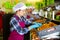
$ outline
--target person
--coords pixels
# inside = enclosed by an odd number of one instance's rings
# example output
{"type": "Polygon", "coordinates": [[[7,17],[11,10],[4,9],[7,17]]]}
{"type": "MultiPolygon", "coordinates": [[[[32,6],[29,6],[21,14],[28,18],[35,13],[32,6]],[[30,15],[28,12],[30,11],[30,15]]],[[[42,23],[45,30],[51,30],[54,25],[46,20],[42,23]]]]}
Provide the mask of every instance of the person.
{"type": "Polygon", "coordinates": [[[13,8],[13,10],[15,13],[11,19],[10,21],[11,29],[10,27],[11,32],[9,37],[8,40],[24,40],[24,34],[26,34],[31,30],[34,28],[35,28],[39,27],[43,24],[35,22],[31,22],[28,20],[27,19],[25,16],[26,14],[26,8],[27,8],[24,3],[20,3],[16,4],[13,8]],[[28,27],[24,26],[27,25],[29,25],[30,23],[34,24],[28,27]]]}
{"type": "Polygon", "coordinates": [[[35,8],[33,6],[29,6],[28,8],[27,6],[27,19],[32,20],[39,19],[40,18],[38,14],[37,16],[37,12],[34,12],[35,8]]]}
{"type": "Polygon", "coordinates": [[[4,32],[3,31],[3,15],[6,13],[4,11],[0,9],[0,33],[4,32]]]}

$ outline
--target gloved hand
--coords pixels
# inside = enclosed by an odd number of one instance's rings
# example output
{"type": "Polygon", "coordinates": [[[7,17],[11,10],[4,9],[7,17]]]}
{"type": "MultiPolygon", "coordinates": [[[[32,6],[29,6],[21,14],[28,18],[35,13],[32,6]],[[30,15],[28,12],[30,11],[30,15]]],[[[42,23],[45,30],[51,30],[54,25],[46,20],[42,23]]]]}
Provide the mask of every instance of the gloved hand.
{"type": "Polygon", "coordinates": [[[33,24],[37,24],[42,25],[42,24],[37,22],[33,22],[33,24]]]}
{"type": "Polygon", "coordinates": [[[38,24],[31,25],[29,28],[29,30],[34,29],[32,28],[37,28],[43,25],[40,23],[36,23],[38,24]]]}
{"type": "Polygon", "coordinates": [[[38,22],[34,22],[31,24],[38,24],[38,22]]]}
{"type": "Polygon", "coordinates": [[[36,23],[40,26],[42,26],[42,23],[36,23]]]}
{"type": "Polygon", "coordinates": [[[35,19],[31,17],[29,20],[32,21],[35,19]]]}
{"type": "Polygon", "coordinates": [[[38,22],[33,22],[33,24],[36,24],[38,22]]]}

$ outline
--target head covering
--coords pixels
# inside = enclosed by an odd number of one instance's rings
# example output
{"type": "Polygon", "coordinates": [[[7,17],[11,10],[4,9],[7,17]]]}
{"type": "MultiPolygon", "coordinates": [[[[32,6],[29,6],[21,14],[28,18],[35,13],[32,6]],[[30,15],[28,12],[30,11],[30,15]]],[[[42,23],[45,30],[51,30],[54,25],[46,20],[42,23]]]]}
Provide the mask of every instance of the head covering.
{"type": "Polygon", "coordinates": [[[30,9],[34,10],[36,8],[32,6],[30,6],[26,9],[30,9]]]}
{"type": "Polygon", "coordinates": [[[51,7],[49,7],[48,6],[47,11],[50,11],[51,9],[51,7]]]}
{"type": "Polygon", "coordinates": [[[57,7],[56,5],[56,10],[60,10],[60,5],[58,5],[57,7]]]}
{"type": "Polygon", "coordinates": [[[25,10],[27,8],[24,3],[21,2],[21,3],[16,4],[13,8],[14,13],[15,12],[19,10],[25,10]]]}

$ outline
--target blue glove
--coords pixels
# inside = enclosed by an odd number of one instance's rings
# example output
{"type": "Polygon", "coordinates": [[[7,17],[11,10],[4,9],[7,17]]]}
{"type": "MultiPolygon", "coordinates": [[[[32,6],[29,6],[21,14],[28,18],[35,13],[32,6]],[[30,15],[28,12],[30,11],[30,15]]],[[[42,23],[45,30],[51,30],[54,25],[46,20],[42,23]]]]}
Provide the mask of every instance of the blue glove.
{"type": "Polygon", "coordinates": [[[31,21],[33,21],[35,19],[31,17],[30,20],[31,21]]]}
{"type": "Polygon", "coordinates": [[[34,29],[32,28],[37,28],[43,25],[41,23],[37,23],[37,24],[32,25],[28,28],[31,28],[28,30],[34,29]]]}
{"type": "Polygon", "coordinates": [[[33,24],[37,24],[37,22],[33,22],[33,24]]]}
{"type": "Polygon", "coordinates": [[[35,16],[36,18],[40,18],[39,15],[36,14],[35,16]]]}
{"type": "Polygon", "coordinates": [[[42,26],[42,23],[36,23],[40,26],[42,26]]]}
{"type": "Polygon", "coordinates": [[[33,22],[33,24],[35,24],[42,25],[42,24],[37,22],[33,22]]]}

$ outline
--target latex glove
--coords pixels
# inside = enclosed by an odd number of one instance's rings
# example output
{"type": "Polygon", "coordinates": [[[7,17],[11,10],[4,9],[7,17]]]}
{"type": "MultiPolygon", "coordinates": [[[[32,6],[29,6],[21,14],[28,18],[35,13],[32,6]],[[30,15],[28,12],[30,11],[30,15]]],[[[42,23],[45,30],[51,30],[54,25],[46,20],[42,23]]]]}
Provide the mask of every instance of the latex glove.
{"type": "Polygon", "coordinates": [[[42,23],[36,23],[40,26],[42,26],[42,23]]]}
{"type": "Polygon", "coordinates": [[[33,24],[37,24],[37,22],[33,22],[33,24]]]}
{"type": "Polygon", "coordinates": [[[40,18],[39,15],[36,14],[35,16],[36,18],[40,18]]]}
{"type": "Polygon", "coordinates": [[[35,24],[42,25],[42,24],[37,22],[33,22],[33,24],[35,24]]]}
{"type": "Polygon", "coordinates": [[[32,28],[37,28],[43,25],[40,23],[36,23],[38,24],[31,25],[29,28],[29,30],[34,29],[32,28]]]}
{"type": "Polygon", "coordinates": [[[35,19],[31,17],[30,20],[31,21],[33,21],[35,19]]]}

